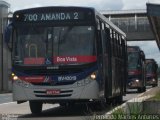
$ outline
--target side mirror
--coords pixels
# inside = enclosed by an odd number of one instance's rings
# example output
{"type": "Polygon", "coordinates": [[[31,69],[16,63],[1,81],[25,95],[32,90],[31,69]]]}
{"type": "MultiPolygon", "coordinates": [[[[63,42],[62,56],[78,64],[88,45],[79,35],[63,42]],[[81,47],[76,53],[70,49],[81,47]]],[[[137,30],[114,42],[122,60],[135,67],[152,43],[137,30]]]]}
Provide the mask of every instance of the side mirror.
{"type": "Polygon", "coordinates": [[[4,40],[6,44],[10,51],[12,50],[12,37],[13,27],[11,22],[6,28],[4,34],[4,40]]]}
{"type": "Polygon", "coordinates": [[[158,69],[158,64],[156,64],[156,69],[158,69]]]}
{"type": "Polygon", "coordinates": [[[138,63],[137,68],[141,68],[141,65],[139,64],[138,63]]]}
{"type": "Polygon", "coordinates": [[[140,53],[142,57],[143,60],[145,60],[145,55],[143,51],[140,52],[140,53]]]}

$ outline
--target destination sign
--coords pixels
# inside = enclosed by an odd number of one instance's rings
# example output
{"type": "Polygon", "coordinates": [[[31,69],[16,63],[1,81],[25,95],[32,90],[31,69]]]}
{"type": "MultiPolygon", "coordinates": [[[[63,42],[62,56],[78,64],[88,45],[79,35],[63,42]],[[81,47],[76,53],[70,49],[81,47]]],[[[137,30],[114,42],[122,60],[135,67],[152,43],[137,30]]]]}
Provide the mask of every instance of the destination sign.
{"type": "Polygon", "coordinates": [[[74,20],[80,20],[84,19],[84,13],[80,12],[56,12],[52,13],[28,13],[21,15],[23,14],[18,15],[20,14],[15,15],[17,21],[30,22],[46,21],[59,21],[74,20]]]}

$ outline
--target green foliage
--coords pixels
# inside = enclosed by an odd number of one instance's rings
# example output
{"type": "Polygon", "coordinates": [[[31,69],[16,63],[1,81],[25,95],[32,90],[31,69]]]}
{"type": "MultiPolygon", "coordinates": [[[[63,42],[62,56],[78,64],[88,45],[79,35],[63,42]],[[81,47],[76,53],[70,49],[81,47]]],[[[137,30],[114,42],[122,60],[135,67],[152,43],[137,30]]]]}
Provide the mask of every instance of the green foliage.
{"type": "Polygon", "coordinates": [[[151,98],[148,100],[159,101],[160,101],[160,91],[158,92],[151,98]]]}
{"type": "Polygon", "coordinates": [[[125,111],[121,108],[120,108],[116,110],[112,113],[114,115],[125,114],[125,111]]]}
{"type": "Polygon", "coordinates": [[[133,102],[131,103],[127,103],[128,109],[129,114],[133,114],[136,115],[141,114],[143,110],[142,109],[142,104],[139,102],[133,102]]]}

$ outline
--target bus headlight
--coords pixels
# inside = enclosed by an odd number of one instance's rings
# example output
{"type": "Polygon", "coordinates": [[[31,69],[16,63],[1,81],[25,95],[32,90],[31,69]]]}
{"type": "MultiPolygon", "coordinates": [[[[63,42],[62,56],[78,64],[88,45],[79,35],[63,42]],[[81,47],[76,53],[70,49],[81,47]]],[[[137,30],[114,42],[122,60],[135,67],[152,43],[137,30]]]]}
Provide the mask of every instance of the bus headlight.
{"type": "Polygon", "coordinates": [[[95,72],[90,75],[90,76],[92,80],[95,80],[96,78],[96,73],[95,72]]]}
{"type": "Polygon", "coordinates": [[[18,77],[17,76],[13,76],[13,80],[18,80],[18,77]]]}
{"type": "Polygon", "coordinates": [[[18,76],[17,76],[13,73],[10,75],[12,76],[12,80],[18,80],[18,76]]]}
{"type": "Polygon", "coordinates": [[[155,79],[153,77],[152,81],[155,82],[155,79]]]}
{"type": "Polygon", "coordinates": [[[14,73],[10,74],[12,75],[12,77],[16,75],[14,73]]]}
{"type": "Polygon", "coordinates": [[[137,79],[134,81],[139,82],[139,80],[137,79]]]}

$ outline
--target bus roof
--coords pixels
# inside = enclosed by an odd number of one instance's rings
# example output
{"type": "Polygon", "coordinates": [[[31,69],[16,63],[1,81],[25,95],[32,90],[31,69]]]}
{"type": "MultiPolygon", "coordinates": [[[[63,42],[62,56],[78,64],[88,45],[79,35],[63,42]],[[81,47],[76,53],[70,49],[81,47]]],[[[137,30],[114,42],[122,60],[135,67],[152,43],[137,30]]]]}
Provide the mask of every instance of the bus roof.
{"type": "Polygon", "coordinates": [[[156,63],[155,59],[150,58],[149,60],[147,57],[146,62],[155,62],[156,63]]]}
{"type": "Polygon", "coordinates": [[[113,29],[118,33],[124,36],[125,38],[126,36],[126,34],[115,25],[104,16],[105,15],[99,14],[101,13],[97,11],[92,7],[88,7],[72,6],[50,6],[46,7],[40,7],[25,9],[19,10],[14,12],[13,16],[14,16],[21,13],[27,13],[27,12],[31,13],[32,11],[37,12],[42,12],[40,11],[44,12],[48,11],[46,12],[53,10],[58,11],[63,10],[61,11],[65,10],[64,11],[81,10],[83,11],[88,10],[92,11],[96,14],[94,15],[97,16],[106,23],[109,27],[109,28],[113,29]]]}
{"type": "Polygon", "coordinates": [[[94,8],[92,7],[88,7],[74,6],[48,6],[44,7],[39,7],[24,9],[18,10],[13,13],[16,14],[17,12],[30,11],[35,11],[43,9],[41,10],[47,10],[47,11],[53,8],[55,9],[53,10],[59,10],[63,9],[61,10],[66,9],[64,10],[69,9],[67,10],[72,9],[87,9],[94,10],[94,8]]]}
{"type": "Polygon", "coordinates": [[[141,50],[139,46],[127,46],[127,51],[130,52],[136,52],[141,51],[141,50]]]}

